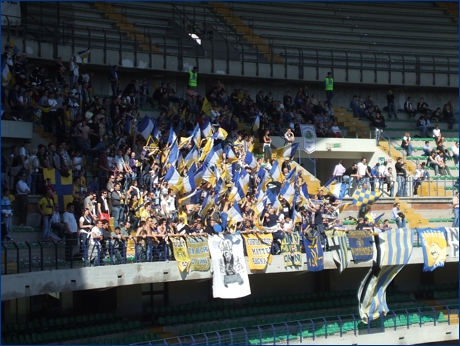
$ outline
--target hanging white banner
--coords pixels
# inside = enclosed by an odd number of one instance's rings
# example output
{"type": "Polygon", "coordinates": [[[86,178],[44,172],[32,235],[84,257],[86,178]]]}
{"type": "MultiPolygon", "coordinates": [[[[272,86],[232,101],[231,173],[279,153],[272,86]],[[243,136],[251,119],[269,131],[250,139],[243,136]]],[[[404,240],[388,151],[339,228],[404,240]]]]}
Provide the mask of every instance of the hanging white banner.
{"type": "Polygon", "coordinates": [[[309,154],[313,153],[316,149],[316,139],[317,139],[314,125],[300,125],[303,139],[303,147],[305,151],[309,154]]]}
{"type": "Polygon", "coordinates": [[[450,248],[450,256],[456,258],[460,257],[459,256],[459,228],[457,227],[445,227],[448,244],[450,248]]]}
{"type": "Polygon", "coordinates": [[[243,238],[239,235],[225,235],[224,237],[216,236],[209,236],[208,242],[213,268],[213,297],[217,298],[232,299],[239,298],[250,295],[251,293],[244,255],[243,244],[243,238]]]}

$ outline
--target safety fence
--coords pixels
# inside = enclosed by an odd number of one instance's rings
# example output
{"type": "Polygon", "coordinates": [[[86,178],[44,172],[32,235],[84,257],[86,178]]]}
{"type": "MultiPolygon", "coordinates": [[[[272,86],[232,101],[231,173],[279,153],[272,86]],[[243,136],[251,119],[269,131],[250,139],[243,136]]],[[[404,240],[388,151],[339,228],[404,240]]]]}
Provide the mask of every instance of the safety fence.
{"type": "MultiPolygon", "coordinates": [[[[88,238],[78,244],[76,240],[60,241],[42,241],[2,242],[2,274],[12,274],[38,271],[90,267],[148,262],[175,261],[171,245],[168,240],[157,242],[148,237],[138,241],[134,240],[128,246],[128,242],[108,240],[102,243],[96,240],[91,245],[88,238]]],[[[412,242],[414,247],[422,247],[422,241],[414,228],[412,242]]],[[[33,229],[25,226],[25,231],[33,229]]],[[[272,256],[282,256],[273,253],[272,256]]]]}
{"type": "Polygon", "coordinates": [[[416,329],[433,326],[458,324],[458,302],[441,306],[429,306],[406,308],[390,311],[385,315],[381,313],[379,318],[364,325],[359,315],[319,316],[325,312],[314,313],[308,312],[303,313],[303,318],[298,320],[289,320],[284,317],[276,317],[274,323],[262,324],[252,326],[240,320],[237,327],[233,328],[210,331],[202,330],[200,333],[150,341],[136,344],[145,345],[167,345],[171,344],[188,345],[225,345],[242,344],[249,345],[282,344],[286,345],[293,344],[318,342],[319,345],[323,339],[384,333],[403,329],[416,329]]]}

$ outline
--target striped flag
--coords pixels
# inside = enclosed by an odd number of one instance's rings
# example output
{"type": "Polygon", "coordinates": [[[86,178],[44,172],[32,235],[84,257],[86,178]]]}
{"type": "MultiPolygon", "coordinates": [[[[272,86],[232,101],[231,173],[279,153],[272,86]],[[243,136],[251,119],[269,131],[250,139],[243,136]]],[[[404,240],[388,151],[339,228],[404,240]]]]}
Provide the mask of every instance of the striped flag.
{"type": "Polygon", "coordinates": [[[327,239],[332,242],[330,249],[332,252],[333,258],[339,265],[340,274],[348,267],[349,263],[347,244],[347,236],[345,232],[338,231],[334,231],[333,237],[327,239]]]}
{"type": "Polygon", "coordinates": [[[341,186],[342,184],[338,182],[334,176],[327,181],[321,189],[327,190],[326,191],[326,193],[330,195],[335,195],[337,198],[340,194],[341,186]]]}
{"type": "Polygon", "coordinates": [[[270,175],[274,181],[276,181],[281,182],[284,178],[284,176],[282,174],[278,161],[275,161],[270,171],[270,175]]]}
{"type": "Polygon", "coordinates": [[[241,211],[237,202],[236,201],[232,204],[234,205],[227,211],[228,219],[228,224],[231,225],[235,224],[235,223],[243,221],[243,219],[241,211]]]}
{"type": "Polygon", "coordinates": [[[361,318],[365,324],[380,317],[380,313],[386,315],[389,310],[386,301],[386,289],[391,282],[408,262],[412,252],[413,247],[412,242],[412,229],[402,228],[387,232],[383,232],[374,237],[376,249],[374,259],[374,264],[362,282],[358,291],[359,309],[361,318]]]}
{"type": "Polygon", "coordinates": [[[238,159],[235,154],[233,150],[230,145],[227,145],[225,153],[225,155],[227,159],[227,163],[229,163],[230,164],[238,161],[238,159]]]}
{"type": "Polygon", "coordinates": [[[183,178],[182,189],[182,191],[185,195],[185,193],[189,193],[195,190],[196,187],[195,184],[193,175],[187,175],[187,176],[183,178]]]}
{"type": "Polygon", "coordinates": [[[79,57],[80,57],[82,61],[82,65],[86,64],[85,63],[85,59],[88,58],[89,55],[91,51],[90,49],[86,49],[88,50],[81,51],[77,53],[79,57]]]}
{"type": "Polygon", "coordinates": [[[280,191],[280,196],[281,196],[288,202],[291,207],[292,205],[294,200],[295,190],[293,186],[288,182],[285,182],[280,191]]]}
{"type": "Polygon", "coordinates": [[[145,116],[142,121],[138,124],[137,129],[138,132],[146,139],[148,138],[152,131],[154,127],[153,121],[146,115],[145,116]]]}
{"type": "Polygon", "coordinates": [[[179,204],[181,205],[198,204],[200,203],[202,190],[197,190],[179,199],[179,204]]]}
{"type": "Polygon", "coordinates": [[[309,196],[308,187],[307,183],[303,183],[300,187],[299,189],[300,197],[303,202],[304,203],[308,203],[309,199],[310,199],[309,196]]]}
{"type": "Polygon", "coordinates": [[[152,130],[152,135],[151,133],[152,138],[156,139],[157,143],[158,142],[161,134],[159,130],[158,123],[157,121],[154,121],[154,126],[152,130]]]}
{"type": "Polygon", "coordinates": [[[220,127],[212,134],[212,138],[215,139],[219,139],[224,140],[226,139],[228,135],[227,131],[220,127]]]}
{"type": "Polygon", "coordinates": [[[171,188],[175,186],[178,186],[182,184],[182,178],[178,172],[173,165],[171,165],[168,170],[164,178],[164,181],[168,182],[171,188]]]}
{"type": "Polygon", "coordinates": [[[170,127],[170,130],[168,139],[167,143],[170,144],[176,141],[177,137],[177,136],[172,127],[170,127]]]}
{"type": "Polygon", "coordinates": [[[171,165],[175,165],[178,159],[180,154],[179,149],[177,145],[177,141],[174,141],[170,149],[170,151],[168,157],[168,161],[171,165]]]}
{"type": "Polygon", "coordinates": [[[206,193],[206,195],[203,201],[201,211],[201,216],[204,217],[206,216],[209,210],[213,205],[213,201],[212,197],[210,193],[206,193]]]}
{"type": "Polygon", "coordinates": [[[250,167],[252,169],[256,168],[257,166],[257,162],[253,155],[248,151],[246,151],[245,160],[244,158],[244,163],[250,167]]]}
{"type": "Polygon", "coordinates": [[[190,170],[190,167],[197,161],[198,157],[198,149],[195,147],[193,147],[190,151],[185,158],[185,163],[186,167],[190,170]]]}
{"type": "Polygon", "coordinates": [[[288,145],[280,148],[276,150],[276,154],[278,159],[288,159],[292,160],[296,152],[299,145],[299,143],[292,143],[292,145],[288,145]]]}
{"type": "Polygon", "coordinates": [[[196,124],[195,128],[191,136],[197,148],[200,148],[201,144],[201,132],[198,124],[196,124]]]}
{"type": "Polygon", "coordinates": [[[207,138],[211,135],[212,131],[211,123],[210,122],[208,117],[205,117],[205,119],[203,125],[201,126],[202,138],[207,138]]]}

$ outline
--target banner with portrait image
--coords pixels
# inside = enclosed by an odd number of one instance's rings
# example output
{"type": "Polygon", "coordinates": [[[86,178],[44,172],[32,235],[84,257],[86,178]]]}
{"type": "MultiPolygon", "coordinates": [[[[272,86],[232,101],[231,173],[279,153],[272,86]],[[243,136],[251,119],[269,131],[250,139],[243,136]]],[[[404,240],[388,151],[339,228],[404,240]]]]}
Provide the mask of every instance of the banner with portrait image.
{"type": "Polygon", "coordinates": [[[234,299],[244,297],[251,294],[248,276],[245,263],[243,244],[243,238],[239,235],[226,234],[223,237],[215,235],[209,237],[209,248],[213,265],[213,298],[234,299]]]}
{"type": "Polygon", "coordinates": [[[313,153],[316,149],[316,142],[317,138],[315,129],[314,125],[300,125],[301,132],[303,140],[303,149],[309,154],[313,153]]]}
{"type": "Polygon", "coordinates": [[[204,236],[187,236],[187,245],[188,251],[190,258],[190,271],[206,271],[210,270],[211,263],[210,254],[208,243],[208,238],[204,236]]]}
{"type": "Polygon", "coordinates": [[[422,243],[422,247],[424,259],[424,267],[423,271],[432,271],[439,267],[443,267],[446,260],[447,253],[447,249],[446,232],[445,228],[416,228],[419,238],[422,243]]]}
{"type": "Polygon", "coordinates": [[[182,237],[169,237],[170,240],[172,245],[174,257],[177,263],[180,272],[184,272],[188,271],[191,262],[187,246],[187,241],[182,237]]]}
{"type": "Polygon", "coordinates": [[[291,232],[293,233],[284,232],[284,237],[281,242],[281,255],[283,256],[285,268],[294,266],[298,267],[302,266],[302,257],[300,249],[300,239],[301,237],[298,232],[291,232]]]}
{"type": "Polygon", "coordinates": [[[267,265],[271,263],[272,258],[271,253],[271,248],[273,240],[273,237],[271,233],[266,234],[247,234],[243,235],[244,240],[246,245],[246,250],[248,258],[249,269],[252,271],[262,271],[266,269],[267,265]]]}

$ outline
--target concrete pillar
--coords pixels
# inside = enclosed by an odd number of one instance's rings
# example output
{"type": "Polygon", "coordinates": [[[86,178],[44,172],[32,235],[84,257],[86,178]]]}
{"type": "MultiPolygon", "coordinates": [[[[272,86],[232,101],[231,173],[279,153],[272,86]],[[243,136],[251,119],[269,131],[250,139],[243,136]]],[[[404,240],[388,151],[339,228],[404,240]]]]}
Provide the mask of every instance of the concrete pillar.
{"type": "Polygon", "coordinates": [[[60,295],[61,313],[65,315],[71,315],[74,311],[74,292],[70,291],[71,292],[61,292],[60,295]]]}
{"type": "Polygon", "coordinates": [[[17,323],[17,307],[16,303],[17,299],[13,299],[9,300],[3,301],[3,308],[4,320],[9,322],[7,323],[17,323]]]}
{"type": "Polygon", "coordinates": [[[21,298],[17,299],[17,313],[18,323],[28,322],[27,321],[27,319],[30,314],[30,297],[24,297],[26,298],[21,298]]]}
{"type": "Polygon", "coordinates": [[[137,285],[121,286],[117,287],[117,309],[123,316],[137,318],[142,315],[142,285],[139,284],[137,285]]]}

